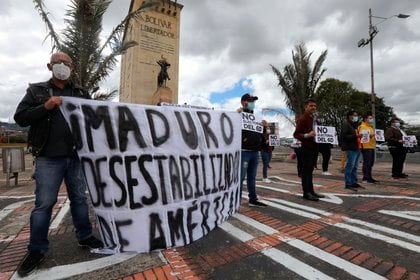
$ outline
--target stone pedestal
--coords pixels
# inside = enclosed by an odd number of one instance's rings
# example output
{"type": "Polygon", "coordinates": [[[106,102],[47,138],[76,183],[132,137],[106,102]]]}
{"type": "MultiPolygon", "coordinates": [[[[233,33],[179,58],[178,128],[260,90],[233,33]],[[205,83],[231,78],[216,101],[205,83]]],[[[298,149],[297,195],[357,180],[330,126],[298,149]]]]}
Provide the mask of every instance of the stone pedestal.
{"type": "Polygon", "coordinates": [[[169,103],[174,103],[173,97],[173,93],[171,89],[167,87],[161,87],[153,94],[152,99],[152,105],[157,105],[162,102],[169,103]]]}

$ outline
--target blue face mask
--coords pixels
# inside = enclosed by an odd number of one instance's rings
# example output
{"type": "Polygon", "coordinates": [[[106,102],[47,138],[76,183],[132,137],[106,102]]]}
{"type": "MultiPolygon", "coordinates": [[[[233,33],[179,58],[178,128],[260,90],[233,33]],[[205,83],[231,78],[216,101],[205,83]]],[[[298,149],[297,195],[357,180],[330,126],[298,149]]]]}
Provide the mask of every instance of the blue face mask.
{"type": "Polygon", "coordinates": [[[399,128],[400,127],[400,123],[398,122],[396,122],[395,125],[395,127],[399,128]]]}
{"type": "Polygon", "coordinates": [[[253,102],[248,102],[247,109],[252,110],[256,109],[255,108],[255,103],[253,102]]]}
{"type": "Polygon", "coordinates": [[[352,118],[352,122],[356,123],[357,121],[358,123],[358,116],[353,116],[352,118]]]}
{"type": "Polygon", "coordinates": [[[368,123],[372,125],[375,124],[375,120],[374,119],[370,119],[369,118],[368,123]]]}

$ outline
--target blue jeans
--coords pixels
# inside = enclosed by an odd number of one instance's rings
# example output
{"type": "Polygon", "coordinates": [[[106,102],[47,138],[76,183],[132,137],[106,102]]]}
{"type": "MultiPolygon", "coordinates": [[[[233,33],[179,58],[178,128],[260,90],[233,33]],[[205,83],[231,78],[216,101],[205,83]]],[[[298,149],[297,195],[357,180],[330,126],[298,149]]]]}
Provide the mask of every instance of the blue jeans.
{"type": "Polygon", "coordinates": [[[258,165],[258,151],[242,151],[241,154],[241,181],[240,186],[241,190],[241,194],[242,196],[243,183],[245,176],[247,177],[247,181],[248,195],[250,201],[254,201],[257,199],[256,190],[256,176],[258,165]]]}
{"type": "Polygon", "coordinates": [[[90,237],[92,233],[92,227],[89,219],[89,215],[85,192],[86,188],[85,178],[82,172],[80,162],[77,158],[53,158],[37,157],[36,162],[35,177],[36,181],[35,200],[35,207],[31,213],[30,222],[30,241],[28,247],[28,251],[36,251],[47,252],[49,243],[48,238],[48,233],[53,207],[57,201],[58,193],[64,178],[67,189],[68,196],[70,200],[70,206],[73,222],[76,229],[76,236],[79,241],[90,237]]]}
{"type": "Polygon", "coordinates": [[[358,181],[357,180],[357,171],[359,159],[361,154],[359,150],[356,151],[348,150],[346,152],[346,164],[344,172],[345,178],[345,185],[347,186],[351,186],[355,185],[358,181]]]}
{"type": "Polygon", "coordinates": [[[261,151],[261,157],[263,165],[262,174],[263,172],[263,178],[267,178],[267,172],[269,164],[271,160],[271,153],[265,151],[261,151]]]}

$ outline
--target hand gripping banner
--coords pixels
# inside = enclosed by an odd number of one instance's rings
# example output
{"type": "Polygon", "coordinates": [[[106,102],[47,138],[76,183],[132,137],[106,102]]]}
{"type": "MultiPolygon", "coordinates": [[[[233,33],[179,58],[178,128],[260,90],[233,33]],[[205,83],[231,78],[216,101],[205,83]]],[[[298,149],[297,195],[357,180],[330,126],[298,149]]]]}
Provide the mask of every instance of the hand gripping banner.
{"type": "Polygon", "coordinates": [[[107,248],[101,252],[114,253],[126,251],[145,252],[188,244],[204,236],[238,210],[240,201],[241,114],[234,112],[207,110],[167,106],[163,107],[88,100],[68,97],[63,97],[63,103],[60,108],[74,136],[78,153],[86,179],[93,207],[98,219],[99,231],[107,248]]]}

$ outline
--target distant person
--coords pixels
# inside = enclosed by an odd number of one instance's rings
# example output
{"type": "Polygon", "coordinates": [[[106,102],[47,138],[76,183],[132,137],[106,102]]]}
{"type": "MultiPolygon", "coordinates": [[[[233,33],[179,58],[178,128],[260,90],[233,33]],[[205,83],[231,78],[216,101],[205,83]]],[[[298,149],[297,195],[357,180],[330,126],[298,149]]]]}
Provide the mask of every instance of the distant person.
{"type": "Polygon", "coordinates": [[[297,173],[298,177],[302,177],[303,164],[301,152],[301,142],[295,138],[293,139],[297,140],[292,142],[291,146],[294,150],[294,152],[297,162],[297,173]]]}
{"type": "Polygon", "coordinates": [[[361,145],[360,141],[361,135],[358,131],[358,126],[359,118],[357,112],[352,110],[347,113],[346,121],[345,119],[341,130],[341,134],[342,148],[346,153],[346,162],[344,174],[345,182],[345,188],[355,191],[359,188],[363,188],[358,182],[357,176],[358,162],[359,162],[361,145]]]}
{"type": "Polygon", "coordinates": [[[85,193],[86,189],[85,177],[82,173],[81,164],[77,155],[72,135],[66,122],[58,107],[62,104],[61,96],[70,96],[89,99],[88,93],[69,79],[74,68],[72,59],[66,54],[62,52],[52,54],[50,61],[47,65],[48,70],[52,72],[52,78],[47,81],[29,85],[26,94],[18,105],[14,118],[17,124],[24,127],[30,126],[28,142],[33,154],[36,158],[35,171],[35,208],[31,211],[30,224],[30,237],[27,254],[18,267],[18,274],[22,277],[32,272],[44,259],[49,247],[48,233],[53,207],[57,201],[57,196],[63,180],[66,184],[75,231],[79,246],[90,248],[98,248],[103,247],[103,243],[92,235],[92,227],[89,217],[87,198],[85,193]]]}
{"type": "Polygon", "coordinates": [[[305,111],[303,115],[298,119],[295,131],[293,136],[301,142],[301,146],[302,168],[302,175],[301,180],[302,184],[303,196],[304,199],[313,201],[317,201],[321,198],[326,196],[319,194],[314,191],[313,180],[313,173],[316,157],[318,153],[318,145],[315,141],[316,132],[315,131],[316,120],[313,114],[316,112],[317,106],[315,100],[310,99],[305,102],[305,111]]]}
{"type": "Polygon", "coordinates": [[[332,174],[328,171],[329,163],[329,162],[331,158],[331,152],[332,144],[326,143],[319,143],[318,145],[319,149],[320,154],[321,152],[322,158],[322,175],[331,176],[332,174]]]}
{"type": "Polygon", "coordinates": [[[369,134],[369,141],[362,144],[362,151],[361,149],[363,159],[363,163],[362,170],[363,174],[362,183],[380,183],[372,177],[372,171],[375,160],[375,152],[376,144],[375,135],[375,131],[373,127],[375,121],[371,113],[369,113],[363,116],[363,120],[358,129],[359,133],[363,134],[366,130],[369,134]]]}
{"type": "Polygon", "coordinates": [[[385,133],[385,140],[388,144],[389,151],[391,155],[393,160],[392,165],[392,178],[395,179],[407,178],[409,176],[403,172],[404,163],[405,161],[407,152],[407,148],[403,146],[403,136],[406,136],[405,132],[401,128],[401,124],[399,119],[393,118],[391,121],[390,126],[385,133]]]}
{"type": "Polygon", "coordinates": [[[269,135],[271,134],[271,130],[267,122],[263,120],[263,127],[264,125],[263,132],[263,137],[264,137],[260,153],[261,153],[261,157],[263,165],[262,171],[263,177],[263,182],[266,183],[271,183],[271,181],[268,177],[268,173],[267,171],[269,167],[272,157],[273,146],[269,146],[269,135]]]}
{"type": "MultiPolygon", "coordinates": [[[[242,129],[241,173],[241,179],[240,183],[241,193],[243,188],[243,182],[246,175],[247,179],[247,183],[249,202],[249,207],[266,207],[267,205],[259,201],[256,194],[256,177],[258,165],[258,158],[260,149],[263,142],[263,134],[253,131],[242,129]]],[[[243,113],[241,112],[254,114],[255,102],[259,98],[251,95],[248,92],[241,97],[241,106],[236,112],[243,113]]]]}

